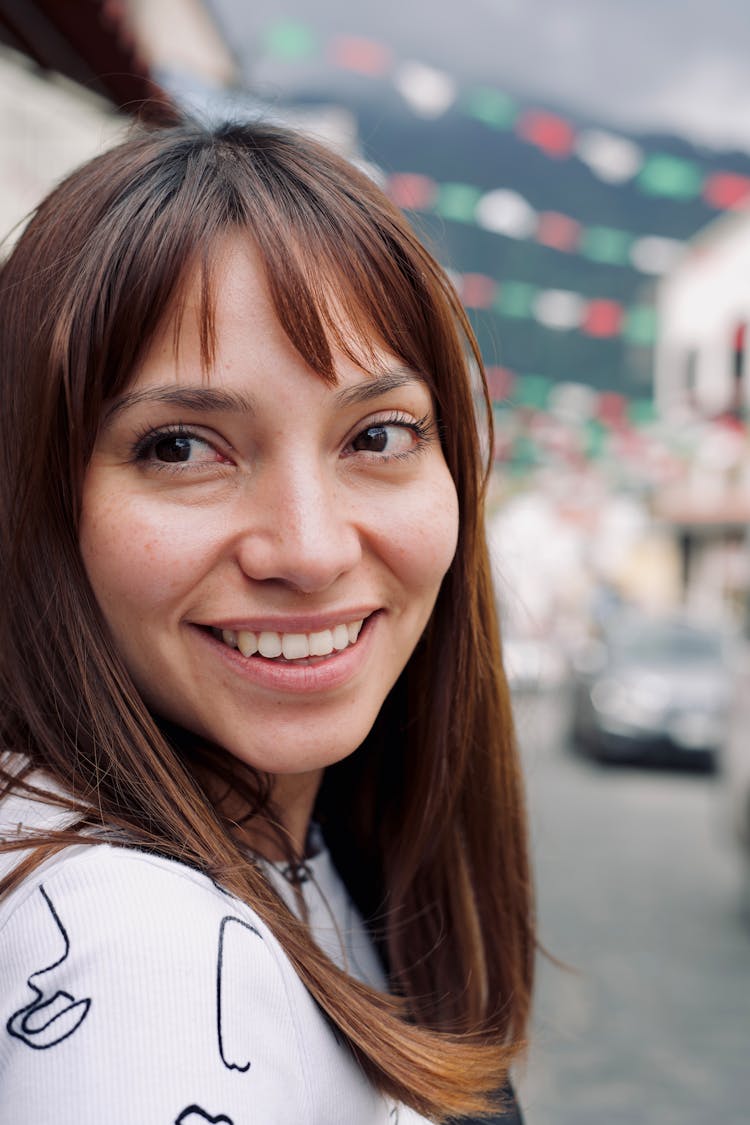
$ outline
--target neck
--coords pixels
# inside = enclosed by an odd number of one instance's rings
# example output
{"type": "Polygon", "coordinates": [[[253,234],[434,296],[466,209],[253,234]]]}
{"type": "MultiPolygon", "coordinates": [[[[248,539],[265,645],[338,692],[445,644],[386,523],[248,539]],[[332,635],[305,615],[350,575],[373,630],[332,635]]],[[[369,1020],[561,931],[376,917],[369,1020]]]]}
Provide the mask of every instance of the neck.
{"type": "MultiPolygon", "coordinates": [[[[285,841],[296,857],[304,858],[309,826],[316,797],[323,775],[323,769],[303,774],[275,775],[271,798],[275,810],[284,828],[285,841]]],[[[264,858],[273,861],[288,859],[288,853],[275,833],[268,827],[250,824],[245,831],[246,839],[251,848],[264,858]]]]}

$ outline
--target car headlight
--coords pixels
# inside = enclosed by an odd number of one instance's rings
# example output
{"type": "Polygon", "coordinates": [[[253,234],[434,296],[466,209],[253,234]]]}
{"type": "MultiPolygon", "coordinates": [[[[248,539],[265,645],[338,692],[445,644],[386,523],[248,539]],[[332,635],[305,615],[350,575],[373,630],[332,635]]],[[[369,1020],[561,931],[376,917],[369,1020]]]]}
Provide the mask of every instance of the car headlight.
{"type": "Polygon", "coordinates": [[[669,695],[664,685],[655,677],[632,682],[624,682],[613,677],[604,677],[593,684],[590,694],[592,705],[603,716],[632,725],[654,724],[664,718],[669,706],[669,695]]]}
{"type": "Polygon", "coordinates": [[[619,717],[627,710],[628,702],[627,693],[620,682],[611,678],[602,678],[594,683],[590,691],[591,702],[596,710],[604,714],[619,717]]]}

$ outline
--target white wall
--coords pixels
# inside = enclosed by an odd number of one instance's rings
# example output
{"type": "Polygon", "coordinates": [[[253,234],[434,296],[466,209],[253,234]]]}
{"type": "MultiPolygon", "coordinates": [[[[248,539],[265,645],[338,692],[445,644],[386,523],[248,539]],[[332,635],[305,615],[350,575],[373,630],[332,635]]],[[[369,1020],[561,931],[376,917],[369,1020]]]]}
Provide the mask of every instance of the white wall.
{"type": "Polygon", "coordinates": [[[115,114],[106,102],[86,92],[70,81],[41,73],[20,54],[0,47],[0,243],[4,254],[20,231],[22,221],[55,184],[77,165],[116,142],[127,127],[127,120],[115,114]]]}
{"type": "MultiPolygon", "coordinates": [[[[733,344],[736,328],[741,322],[747,324],[746,351],[750,342],[750,214],[735,214],[719,220],[695,241],[691,249],[661,284],[659,294],[659,337],[656,350],[655,397],[662,412],[668,414],[685,407],[689,398],[689,353],[694,352],[695,377],[694,398],[700,412],[709,415],[720,413],[730,406],[735,387],[733,368],[733,344]]],[[[745,356],[744,400],[750,407],[750,355],[745,356]]]]}

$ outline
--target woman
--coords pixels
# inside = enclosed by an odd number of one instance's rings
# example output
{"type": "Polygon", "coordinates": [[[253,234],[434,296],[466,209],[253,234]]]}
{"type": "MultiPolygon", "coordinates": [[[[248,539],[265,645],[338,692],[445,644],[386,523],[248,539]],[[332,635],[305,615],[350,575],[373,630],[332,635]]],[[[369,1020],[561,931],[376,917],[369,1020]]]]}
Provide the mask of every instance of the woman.
{"type": "Polygon", "coordinates": [[[205,129],[184,124],[134,137],[72,174],[42,203],[2,271],[2,346],[0,745],[3,751],[0,985],[6,1032],[0,1050],[0,1119],[26,1123],[309,1123],[357,1125],[517,1114],[504,1079],[522,1044],[528,1017],[534,945],[522,797],[482,527],[483,472],[466,351],[480,364],[466,319],[444,274],[371,181],[313,142],[264,124],[205,129]]]}

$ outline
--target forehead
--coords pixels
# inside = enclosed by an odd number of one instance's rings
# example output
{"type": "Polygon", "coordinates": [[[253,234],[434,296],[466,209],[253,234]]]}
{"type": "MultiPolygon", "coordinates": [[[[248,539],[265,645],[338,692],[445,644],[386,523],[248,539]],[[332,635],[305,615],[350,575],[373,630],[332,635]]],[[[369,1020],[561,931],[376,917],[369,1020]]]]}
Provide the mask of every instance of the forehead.
{"type": "Polygon", "coordinates": [[[169,384],[189,390],[173,397],[174,404],[201,409],[247,409],[251,395],[243,390],[246,382],[279,385],[285,376],[297,376],[301,373],[344,404],[348,399],[346,389],[359,386],[356,398],[363,400],[407,383],[428,385],[423,375],[391,353],[372,335],[365,337],[360,319],[355,327],[349,323],[341,292],[326,293],[326,309],[335,317],[335,340],[330,341],[335,378],[322,377],[291,340],[277,313],[263,258],[251,238],[233,234],[216,247],[208,267],[197,265],[192,269],[124,392],[108,403],[107,421],[124,407],[158,397],[163,400],[169,384]]]}
{"type": "Polygon", "coordinates": [[[176,360],[178,369],[185,364],[193,366],[197,358],[207,378],[215,357],[210,353],[228,351],[241,337],[243,350],[251,350],[267,339],[281,344],[284,333],[273,303],[263,261],[259,251],[250,238],[226,236],[212,248],[205,260],[194,264],[177,290],[165,318],[159,326],[149,349],[149,357],[159,356],[176,360]]]}

